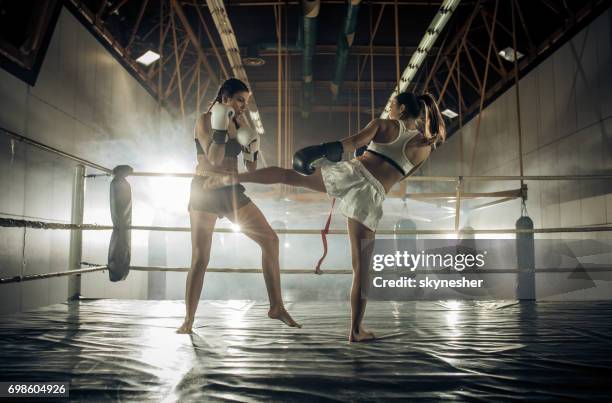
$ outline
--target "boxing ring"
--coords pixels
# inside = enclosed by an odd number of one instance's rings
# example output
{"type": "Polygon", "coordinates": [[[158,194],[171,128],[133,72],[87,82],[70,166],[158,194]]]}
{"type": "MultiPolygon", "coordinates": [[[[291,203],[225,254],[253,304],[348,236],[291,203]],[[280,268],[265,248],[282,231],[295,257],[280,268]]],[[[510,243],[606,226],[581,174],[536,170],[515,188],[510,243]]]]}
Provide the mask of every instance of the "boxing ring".
{"type": "Polygon", "coordinates": [[[348,344],[345,337],[349,322],[349,303],[308,302],[288,304],[289,311],[304,324],[301,330],[290,329],[264,319],[268,304],[249,301],[201,301],[196,322],[203,322],[190,337],[173,333],[184,314],[183,303],[175,301],[144,301],[99,300],[56,305],[19,315],[2,316],[0,356],[3,380],[70,382],[70,399],[77,401],[366,401],[502,401],[517,400],[542,401],[609,401],[611,389],[608,375],[612,367],[611,334],[612,302],[552,303],[518,302],[371,302],[365,319],[380,335],[378,342],[363,344],[348,344]],[[171,312],[161,318],[157,312],[171,312]]]}
{"type": "MultiPolygon", "coordinates": [[[[56,223],[1,217],[0,226],[35,230],[70,230],[69,270],[0,278],[0,291],[5,284],[68,277],[68,302],[16,314],[0,315],[1,362],[0,381],[44,382],[70,382],[70,400],[173,401],[353,401],[391,400],[438,401],[574,400],[607,401],[612,393],[608,375],[612,368],[612,301],[540,301],[517,293],[511,300],[417,301],[369,301],[365,323],[377,333],[377,341],[362,344],[345,342],[350,319],[349,301],[288,301],[286,307],[304,328],[290,329],[266,318],[267,303],[248,300],[201,300],[192,335],[181,335],[174,333],[184,315],[184,301],[89,299],[81,297],[81,276],[109,270],[109,262],[83,262],[83,231],[133,231],[190,232],[189,227],[126,225],[125,221],[112,226],[83,223],[85,188],[89,168],[110,176],[116,171],[4,130],[12,138],[76,162],[73,190],[72,223],[56,223]]],[[[484,229],[460,228],[461,201],[469,198],[522,199],[523,205],[527,196],[526,181],[591,180],[612,180],[612,175],[568,175],[564,176],[493,176],[413,177],[407,181],[451,182],[456,185],[456,192],[423,194],[419,198],[451,198],[455,203],[455,226],[447,229],[382,229],[376,232],[381,236],[480,235],[510,234],[519,239],[533,239],[536,234],[612,232],[612,226],[587,226],[536,228],[518,224],[516,228],[484,229]],[[521,182],[521,188],[488,194],[463,192],[464,183],[486,181],[521,182]]],[[[321,275],[314,275],[314,269],[283,268],[280,273],[308,276],[319,282],[338,276],[350,277],[350,268],[324,269],[321,275]]],[[[208,267],[207,273],[261,274],[261,268],[208,267]]],[[[129,265],[129,271],[162,272],[185,272],[190,268],[129,265]]],[[[277,229],[279,235],[321,236],[321,229],[277,229]]],[[[192,177],[188,174],[132,172],[124,176],[167,177],[192,177]]],[[[519,276],[525,269],[519,266],[503,271],[503,275],[519,276]]],[[[346,236],[346,230],[329,229],[329,236],[346,236]]],[[[612,268],[587,269],[588,272],[610,274],[612,268]]],[[[216,228],[215,233],[234,233],[232,229],[216,228]]],[[[565,269],[549,268],[541,271],[560,273],[565,269]]]]}

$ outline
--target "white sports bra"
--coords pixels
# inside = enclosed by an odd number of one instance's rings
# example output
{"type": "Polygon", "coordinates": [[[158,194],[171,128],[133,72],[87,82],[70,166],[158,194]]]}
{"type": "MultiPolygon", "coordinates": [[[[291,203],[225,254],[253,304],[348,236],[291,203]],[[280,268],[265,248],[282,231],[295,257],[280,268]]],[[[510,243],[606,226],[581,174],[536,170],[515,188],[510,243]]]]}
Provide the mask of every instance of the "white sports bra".
{"type": "Polygon", "coordinates": [[[411,171],[414,166],[407,158],[404,151],[407,143],[421,132],[415,129],[407,129],[403,121],[397,120],[399,124],[399,134],[394,141],[387,143],[377,143],[372,140],[367,147],[367,151],[377,155],[400,171],[404,175],[411,171]]]}

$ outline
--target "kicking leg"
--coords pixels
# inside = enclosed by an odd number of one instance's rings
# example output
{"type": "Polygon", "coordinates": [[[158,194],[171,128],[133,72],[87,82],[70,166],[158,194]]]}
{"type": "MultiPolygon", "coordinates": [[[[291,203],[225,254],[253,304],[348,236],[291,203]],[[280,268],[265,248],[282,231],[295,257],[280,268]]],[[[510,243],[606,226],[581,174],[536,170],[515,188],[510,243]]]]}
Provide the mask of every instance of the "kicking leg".
{"type": "Polygon", "coordinates": [[[292,169],[286,169],[278,167],[269,167],[251,172],[241,173],[237,177],[238,182],[245,183],[278,184],[277,183],[298,187],[302,187],[321,192],[325,192],[326,191],[321,174],[321,170],[317,169],[313,175],[308,176],[302,175],[292,169]]]}

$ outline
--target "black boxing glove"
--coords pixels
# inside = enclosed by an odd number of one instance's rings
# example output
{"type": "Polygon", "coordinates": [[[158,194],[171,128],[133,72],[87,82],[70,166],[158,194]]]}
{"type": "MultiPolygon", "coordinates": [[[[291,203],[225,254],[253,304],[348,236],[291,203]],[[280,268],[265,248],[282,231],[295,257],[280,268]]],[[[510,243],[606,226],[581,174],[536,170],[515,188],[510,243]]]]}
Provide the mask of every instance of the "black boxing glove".
{"type": "Polygon", "coordinates": [[[354,155],[356,157],[358,157],[364,154],[367,149],[367,145],[363,145],[365,146],[360,147],[355,150],[354,155]]]}
{"type": "Polygon", "coordinates": [[[304,175],[312,175],[315,171],[313,164],[321,158],[325,158],[332,162],[338,162],[342,159],[343,149],[342,143],[339,140],[334,142],[324,143],[323,144],[306,147],[297,151],[294,155],[293,160],[293,169],[304,175]]]}

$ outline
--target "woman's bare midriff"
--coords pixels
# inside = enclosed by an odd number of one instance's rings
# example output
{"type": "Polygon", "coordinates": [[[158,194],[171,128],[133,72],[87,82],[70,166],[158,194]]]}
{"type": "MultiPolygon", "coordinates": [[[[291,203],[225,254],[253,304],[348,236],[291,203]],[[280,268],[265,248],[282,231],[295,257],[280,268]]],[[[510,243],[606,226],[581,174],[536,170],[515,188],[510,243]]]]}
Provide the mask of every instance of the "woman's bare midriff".
{"type": "Polygon", "coordinates": [[[233,175],[238,173],[238,169],[237,158],[229,157],[224,158],[220,165],[213,165],[208,161],[204,155],[198,155],[198,164],[196,168],[196,175],[205,176],[233,175]]]}
{"type": "MultiPolygon", "coordinates": [[[[370,153],[366,151],[363,155],[357,158],[364,166],[383,186],[387,194],[392,187],[404,177],[398,169],[374,154],[370,153]]],[[[426,159],[430,152],[430,147],[410,147],[406,153],[407,156],[413,165],[416,166],[426,159]]]]}
{"type": "Polygon", "coordinates": [[[365,153],[357,158],[363,165],[383,186],[386,194],[403,176],[399,171],[390,164],[386,162],[379,157],[366,151],[365,153]]]}

